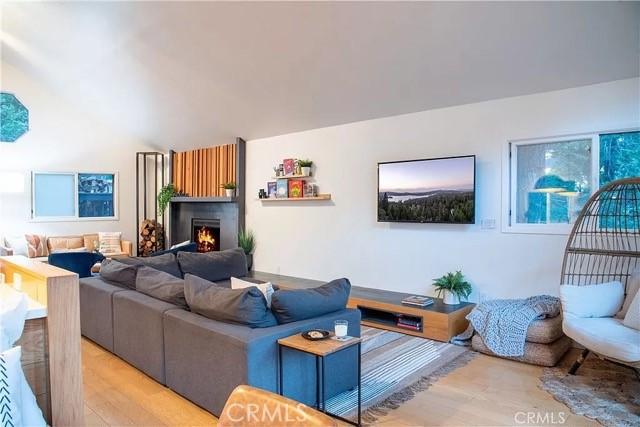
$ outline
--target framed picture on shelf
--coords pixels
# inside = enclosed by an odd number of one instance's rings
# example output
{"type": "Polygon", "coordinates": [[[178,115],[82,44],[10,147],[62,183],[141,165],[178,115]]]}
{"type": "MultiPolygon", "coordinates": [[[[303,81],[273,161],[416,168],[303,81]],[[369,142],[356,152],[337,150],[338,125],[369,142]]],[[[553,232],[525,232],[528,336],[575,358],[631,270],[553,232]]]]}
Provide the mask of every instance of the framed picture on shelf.
{"type": "Polygon", "coordinates": [[[267,185],[267,193],[268,197],[272,198],[276,197],[277,193],[277,184],[274,180],[273,182],[268,182],[267,185]]]}
{"type": "Polygon", "coordinates": [[[294,173],[295,165],[295,160],[293,159],[285,159],[283,160],[284,174],[287,175],[291,175],[294,173]]]}
{"type": "Polygon", "coordinates": [[[292,179],[288,181],[288,193],[290,198],[299,198],[303,197],[304,187],[304,180],[292,179]]]}
{"type": "Polygon", "coordinates": [[[278,181],[277,179],[276,190],[276,197],[281,198],[287,198],[288,196],[288,180],[284,179],[279,179],[278,181]]]}
{"type": "Polygon", "coordinates": [[[304,185],[303,196],[306,197],[313,197],[317,196],[317,187],[315,184],[311,183],[307,183],[304,185]]]}

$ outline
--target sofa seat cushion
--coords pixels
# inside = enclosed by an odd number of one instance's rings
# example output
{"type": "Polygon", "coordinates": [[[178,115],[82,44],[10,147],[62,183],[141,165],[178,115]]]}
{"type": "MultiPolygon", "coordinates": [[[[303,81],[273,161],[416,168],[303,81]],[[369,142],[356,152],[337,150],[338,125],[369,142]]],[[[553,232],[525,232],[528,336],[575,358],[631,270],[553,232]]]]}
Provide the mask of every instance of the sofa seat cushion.
{"type": "Polygon", "coordinates": [[[232,289],[218,286],[214,283],[193,275],[187,274],[184,281],[184,289],[187,303],[192,311],[210,319],[247,326],[251,328],[263,328],[277,325],[277,321],[268,307],[264,296],[258,288],[254,287],[239,289],[232,289]]]}
{"type": "Polygon", "coordinates": [[[640,331],[628,327],[623,324],[621,319],[615,318],[580,318],[565,316],[563,323],[563,332],[578,343],[600,355],[618,360],[627,363],[635,363],[640,362],[640,331]]]}
{"type": "Polygon", "coordinates": [[[179,278],[182,278],[182,274],[176,258],[173,253],[166,254],[154,257],[127,257],[119,258],[118,261],[125,264],[138,266],[142,265],[150,267],[167,273],[179,278]]]}
{"type": "Polygon", "coordinates": [[[54,237],[48,237],[47,242],[49,253],[59,250],[65,250],[83,248],[84,246],[84,240],[82,236],[58,236],[54,237]]]}
{"type": "Polygon", "coordinates": [[[526,341],[528,342],[546,344],[551,343],[561,338],[564,334],[562,330],[562,314],[554,317],[535,320],[529,325],[526,336],[526,341]]]}
{"type": "Polygon", "coordinates": [[[337,279],[316,288],[304,289],[278,290],[272,294],[271,308],[279,323],[283,324],[316,317],[345,308],[348,301],[351,286],[348,279],[347,278],[337,279]]]}
{"type": "Polygon", "coordinates": [[[93,341],[109,351],[113,352],[113,317],[112,298],[115,293],[127,290],[122,287],[106,281],[100,277],[91,277],[79,279],[80,313],[81,331],[82,335],[93,341]]]}
{"type": "Polygon", "coordinates": [[[159,382],[165,385],[165,370],[163,320],[163,315],[166,311],[180,308],[174,305],[164,302],[136,291],[125,290],[114,294],[113,303],[114,353],[159,382]]]}
{"type": "Polygon", "coordinates": [[[216,252],[201,253],[179,252],[177,256],[183,274],[191,274],[213,282],[228,279],[233,276],[236,277],[242,277],[247,275],[247,267],[246,256],[242,250],[238,248],[216,252]]]}

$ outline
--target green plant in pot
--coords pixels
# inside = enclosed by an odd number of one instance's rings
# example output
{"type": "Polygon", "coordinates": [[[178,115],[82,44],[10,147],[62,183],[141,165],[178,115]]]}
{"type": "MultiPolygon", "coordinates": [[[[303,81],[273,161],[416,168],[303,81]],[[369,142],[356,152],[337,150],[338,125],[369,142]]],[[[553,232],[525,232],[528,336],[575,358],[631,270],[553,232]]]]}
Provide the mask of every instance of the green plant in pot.
{"type": "Polygon", "coordinates": [[[311,167],[313,163],[311,160],[306,159],[304,160],[299,160],[298,162],[300,166],[302,171],[302,175],[306,176],[310,176],[311,174],[311,167]]]}
{"type": "Polygon", "coordinates": [[[160,215],[164,215],[164,213],[172,197],[174,197],[177,193],[177,191],[173,184],[170,183],[161,188],[157,198],[158,207],[160,215]]]}
{"type": "Polygon", "coordinates": [[[238,234],[238,243],[239,247],[243,250],[246,256],[247,260],[247,266],[248,270],[251,270],[253,261],[253,257],[252,253],[255,247],[255,236],[251,230],[241,230],[238,234]]]}
{"type": "Polygon", "coordinates": [[[435,288],[438,297],[442,297],[445,304],[459,304],[461,299],[467,300],[472,291],[472,286],[465,278],[461,271],[457,271],[454,273],[450,272],[439,278],[434,280],[433,284],[435,288]]]}
{"type": "Polygon", "coordinates": [[[235,182],[228,182],[224,184],[220,187],[224,188],[226,197],[231,198],[235,197],[235,191],[237,187],[235,182]]]}

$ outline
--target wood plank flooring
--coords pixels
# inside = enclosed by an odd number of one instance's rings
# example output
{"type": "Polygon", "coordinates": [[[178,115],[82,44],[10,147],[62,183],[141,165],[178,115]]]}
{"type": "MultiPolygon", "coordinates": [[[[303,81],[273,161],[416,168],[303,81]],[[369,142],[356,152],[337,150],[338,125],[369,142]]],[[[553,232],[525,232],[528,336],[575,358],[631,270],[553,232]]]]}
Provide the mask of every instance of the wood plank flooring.
{"type": "MultiPolygon", "coordinates": [[[[386,427],[425,426],[449,426],[558,425],[560,414],[565,418],[564,426],[595,426],[600,425],[586,418],[574,415],[564,406],[538,387],[541,368],[482,355],[479,355],[466,366],[458,369],[380,420],[377,425],[386,427]],[[529,412],[544,414],[549,413],[547,423],[542,422],[523,424],[518,421],[529,412]]],[[[120,359],[88,340],[82,339],[82,347],[86,426],[212,426],[216,424],[215,417],[158,383],[120,359]]]]}

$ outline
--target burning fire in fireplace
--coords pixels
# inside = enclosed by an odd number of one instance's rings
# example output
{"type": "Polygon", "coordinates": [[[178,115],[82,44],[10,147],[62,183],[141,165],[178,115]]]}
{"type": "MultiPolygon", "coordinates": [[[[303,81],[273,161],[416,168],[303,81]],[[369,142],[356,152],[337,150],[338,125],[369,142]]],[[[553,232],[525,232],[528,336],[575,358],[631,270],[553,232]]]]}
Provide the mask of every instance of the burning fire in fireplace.
{"type": "Polygon", "coordinates": [[[198,229],[196,237],[197,248],[198,252],[207,252],[214,251],[216,247],[216,240],[210,228],[205,226],[203,226],[198,229]]]}

